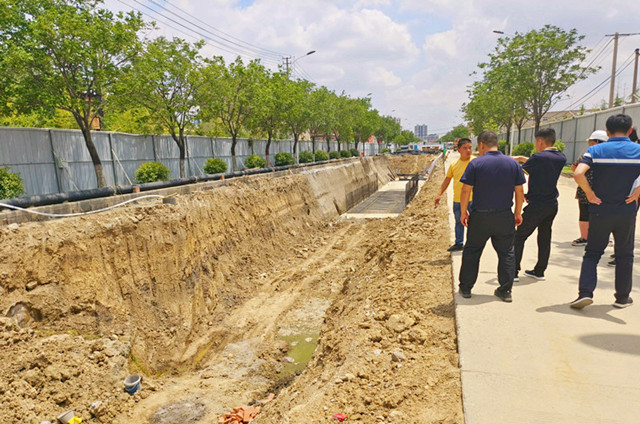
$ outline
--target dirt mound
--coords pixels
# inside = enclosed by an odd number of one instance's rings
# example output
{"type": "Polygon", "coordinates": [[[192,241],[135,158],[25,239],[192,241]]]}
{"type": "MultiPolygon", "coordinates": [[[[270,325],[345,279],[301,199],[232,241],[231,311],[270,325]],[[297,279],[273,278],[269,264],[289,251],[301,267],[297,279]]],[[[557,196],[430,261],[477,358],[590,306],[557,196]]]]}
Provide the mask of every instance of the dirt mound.
{"type": "MultiPolygon", "coordinates": [[[[438,188],[436,184],[426,186],[398,219],[387,219],[363,223],[368,237],[360,246],[364,259],[355,273],[344,281],[342,293],[329,310],[314,358],[302,375],[259,415],[257,423],[276,423],[329,422],[335,413],[347,414],[349,422],[444,423],[462,423],[461,388],[457,354],[451,279],[450,256],[446,251],[447,244],[439,241],[449,239],[448,218],[445,210],[433,208],[433,200],[438,188]]],[[[416,166],[412,156],[402,160],[407,167],[416,166]]],[[[440,164],[435,172],[443,172],[440,164]]]]}
{"type": "Polygon", "coordinates": [[[404,155],[389,155],[390,166],[393,171],[398,174],[419,174],[425,172],[429,163],[437,157],[437,155],[418,155],[406,154],[404,155]]]}
{"type": "MultiPolygon", "coordinates": [[[[87,423],[190,422],[213,423],[239,405],[253,405],[272,391],[280,394],[258,417],[259,422],[324,422],[340,411],[352,421],[371,422],[382,419],[409,422],[459,422],[461,410],[453,318],[449,257],[438,241],[449,236],[445,213],[432,208],[435,186],[422,191],[402,216],[395,220],[355,221],[337,219],[337,212],[346,207],[348,195],[376,179],[382,184],[390,175],[386,157],[346,163],[297,175],[243,179],[213,190],[177,197],[177,205],[159,205],[153,202],[98,215],[0,229],[0,311],[3,315],[0,342],[0,412],[7,422],[39,422],[72,408],[87,423]],[[124,392],[122,381],[132,371],[143,375],[142,391],[131,397],[124,392]],[[97,410],[90,405],[103,402],[97,410]]],[[[422,170],[432,156],[396,158],[401,167],[422,170]]]]}

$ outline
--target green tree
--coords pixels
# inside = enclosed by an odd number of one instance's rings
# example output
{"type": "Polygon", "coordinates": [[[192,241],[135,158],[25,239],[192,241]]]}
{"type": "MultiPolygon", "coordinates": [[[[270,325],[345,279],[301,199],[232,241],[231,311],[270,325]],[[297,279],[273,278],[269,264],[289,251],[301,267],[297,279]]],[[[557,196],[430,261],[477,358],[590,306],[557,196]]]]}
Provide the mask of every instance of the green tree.
{"type": "Polygon", "coordinates": [[[94,166],[98,187],[105,187],[107,183],[98,152],[92,138],[92,125],[109,99],[109,95],[114,83],[125,73],[130,61],[141,48],[137,33],[145,26],[139,14],[115,14],[108,10],[98,8],[100,1],[86,0],[65,1],[61,0],[0,0],[0,54],[0,104],[12,108],[20,113],[27,113],[35,110],[50,113],[57,109],[69,112],[84,136],[84,141],[94,166]]]}
{"type": "Polygon", "coordinates": [[[160,126],[168,131],[178,147],[180,156],[180,178],[186,177],[185,163],[186,155],[186,135],[193,128],[198,105],[198,91],[202,84],[202,59],[198,53],[204,42],[192,44],[178,38],[169,39],[159,37],[145,44],[144,53],[133,62],[132,70],[116,86],[122,95],[118,98],[129,106],[142,106],[150,112],[150,117],[158,122],[160,126]]]}
{"type": "Polygon", "coordinates": [[[335,118],[332,123],[332,133],[338,144],[338,151],[342,150],[342,143],[350,141],[353,137],[353,116],[351,112],[351,102],[344,92],[334,100],[334,104],[335,118]]]}
{"type": "Polygon", "coordinates": [[[304,80],[289,80],[285,85],[285,93],[283,105],[284,109],[283,119],[294,138],[293,156],[296,157],[298,143],[300,134],[308,130],[311,118],[312,112],[309,102],[310,98],[310,94],[313,89],[313,84],[304,80]]]}
{"type": "Polygon", "coordinates": [[[585,37],[578,35],[575,29],[567,31],[552,25],[545,25],[542,29],[530,31],[524,34],[517,33],[512,37],[503,37],[499,39],[494,53],[489,55],[490,60],[485,64],[480,65],[493,72],[502,67],[509,76],[509,83],[497,88],[511,90],[523,99],[528,110],[535,120],[535,132],[538,131],[542,117],[560,100],[567,89],[577,82],[586,78],[598,69],[582,66],[582,62],[588,52],[587,48],[578,44],[585,37]]]}
{"type": "Polygon", "coordinates": [[[233,171],[237,171],[236,150],[237,140],[240,133],[249,122],[255,112],[260,85],[264,84],[267,79],[267,74],[263,66],[256,60],[252,61],[245,65],[239,56],[235,61],[226,66],[221,58],[215,58],[209,61],[207,66],[203,69],[204,83],[199,96],[199,103],[203,118],[215,118],[221,121],[232,140],[231,153],[232,153],[233,171]]]}
{"type": "Polygon", "coordinates": [[[248,122],[248,126],[255,131],[263,133],[267,135],[267,142],[265,152],[265,157],[268,167],[270,164],[270,147],[273,139],[285,130],[284,121],[284,99],[286,94],[285,87],[288,80],[286,73],[282,72],[272,74],[268,74],[262,83],[256,87],[256,93],[254,103],[254,113],[252,113],[248,122]]]}
{"type": "Polygon", "coordinates": [[[335,94],[323,86],[310,92],[309,100],[310,113],[309,126],[309,130],[311,134],[312,142],[312,151],[315,152],[316,148],[315,140],[318,136],[326,138],[334,125],[335,115],[335,111],[332,106],[333,106],[335,94]]]}
{"type": "Polygon", "coordinates": [[[465,125],[461,124],[455,127],[439,139],[440,142],[444,142],[453,141],[459,138],[468,138],[472,135],[470,131],[465,125]]]}

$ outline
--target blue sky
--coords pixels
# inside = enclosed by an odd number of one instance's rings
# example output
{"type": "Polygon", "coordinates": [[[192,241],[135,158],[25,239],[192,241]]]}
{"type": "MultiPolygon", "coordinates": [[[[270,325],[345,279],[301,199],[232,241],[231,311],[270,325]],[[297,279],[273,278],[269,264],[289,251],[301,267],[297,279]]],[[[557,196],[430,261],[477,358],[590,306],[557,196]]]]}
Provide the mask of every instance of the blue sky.
{"type": "MultiPolygon", "coordinates": [[[[442,133],[463,121],[459,108],[466,99],[466,89],[474,80],[469,76],[493,49],[498,36],[491,31],[496,29],[512,34],[552,24],[567,30],[573,28],[586,35],[583,45],[596,48],[588,60],[609,40],[602,37],[612,32],[639,32],[640,2],[620,1],[599,2],[539,0],[535,2],[516,0],[323,0],[145,0],[148,7],[159,9],[153,2],[163,4],[165,14],[177,19],[194,20],[184,13],[189,13],[202,20],[211,32],[199,35],[179,28],[132,0],[104,0],[107,7],[119,10],[136,7],[157,22],[160,34],[193,40],[212,37],[203,51],[205,55],[222,55],[230,61],[241,51],[247,59],[259,57],[265,65],[275,69],[284,55],[296,56],[295,74],[339,92],[344,91],[356,98],[371,93],[372,103],[382,114],[391,114],[402,119],[403,127],[411,129],[417,124],[428,124],[431,132],[442,133]],[[247,49],[213,39],[215,30],[222,30],[247,49]],[[309,50],[317,50],[314,55],[303,57],[309,50]]],[[[612,49],[609,45],[595,61],[603,68],[599,73],[578,84],[566,93],[567,99],[559,103],[555,109],[562,109],[569,106],[607,77],[611,68],[612,49]]],[[[640,46],[640,36],[633,36],[621,42],[618,65],[625,64],[635,48],[640,46]]],[[[632,65],[620,74],[617,90],[621,96],[630,93],[632,65]]],[[[607,85],[585,100],[585,106],[592,107],[608,96],[607,85]]]]}

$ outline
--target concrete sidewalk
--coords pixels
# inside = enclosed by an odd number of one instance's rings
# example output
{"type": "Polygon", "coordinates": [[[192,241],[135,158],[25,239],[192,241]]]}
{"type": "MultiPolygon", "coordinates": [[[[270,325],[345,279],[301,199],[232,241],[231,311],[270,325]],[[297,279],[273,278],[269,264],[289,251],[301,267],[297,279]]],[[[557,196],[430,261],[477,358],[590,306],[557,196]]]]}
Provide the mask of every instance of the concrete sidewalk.
{"type": "MultiPolygon", "coordinates": [[[[489,241],[483,253],[478,280],[473,290],[471,299],[464,299],[456,292],[462,252],[453,253],[453,271],[464,408],[466,424],[567,423],[626,423],[640,423],[640,264],[634,267],[634,288],[631,295],[638,304],[621,310],[612,307],[614,268],[606,266],[613,249],[608,247],[599,266],[599,281],[594,297],[594,304],[580,311],[572,310],[567,304],[577,298],[577,283],[584,248],[571,246],[571,241],[579,236],[577,202],[574,198],[576,186],[572,179],[560,176],[559,212],[553,227],[551,260],[544,282],[520,274],[520,282],[514,283],[513,303],[504,303],[492,294],[497,284],[497,256],[489,241]]],[[[537,257],[536,233],[527,240],[522,265],[523,270],[532,269],[537,257]]],[[[450,185],[447,206],[452,210],[452,190],[450,185]]],[[[453,241],[453,213],[450,211],[451,237],[453,241]]],[[[434,175],[434,184],[443,177],[434,175]]],[[[452,154],[447,161],[457,158],[457,154],[452,154]]],[[[636,246],[640,244],[637,231],[636,246]]]]}

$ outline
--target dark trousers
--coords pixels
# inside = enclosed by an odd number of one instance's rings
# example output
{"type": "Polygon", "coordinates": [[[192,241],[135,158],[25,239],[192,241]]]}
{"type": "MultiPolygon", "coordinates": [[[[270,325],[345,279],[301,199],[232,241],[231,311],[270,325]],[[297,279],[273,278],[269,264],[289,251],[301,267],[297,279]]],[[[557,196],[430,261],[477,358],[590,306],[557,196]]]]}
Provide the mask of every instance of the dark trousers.
{"type": "Polygon", "coordinates": [[[609,241],[609,235],[613,233],[615,245],[615,258],[616,262],[615,277],[615,300],[624,302],[628,297],[632,287],[633,256],[636,219],[636,215],[604,215],[591,212],[590,217],[588,239],[582,264],[579,285],[579,296],[593,297],[597,282],[597,265],[609,241]]]}
{"type": "Polygon", "coordinates": [[[534,205],[528,205],[523,212],[523,222],[516,230],[514,239],[515,261],[515,270],[516,274],[521,270],[520,266],[524,248],[525,242],[530,235],[537,229],[538,260],[533,270],[538,274],[543,274],[547,267],[550,255],[551,244],[552,226],[555,217],[558,211],[558,205],[547,207],[538,207],[534,205]]]}
{"type": "Polygon", "coordinates": [[[514,247],[513,247],[515,228],[514,215],[509,209],[498,212],[486,212],[472,211],[468,223],[467,240],[463,250],[462,261],[459,277],[461,291],[470,291],[477,279],[480,259],[487,240],[491,239],[492,245],[498,256],[498,280],[502,291],[511,291],[515,274],[514,261],[514,247]]]}

